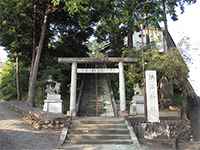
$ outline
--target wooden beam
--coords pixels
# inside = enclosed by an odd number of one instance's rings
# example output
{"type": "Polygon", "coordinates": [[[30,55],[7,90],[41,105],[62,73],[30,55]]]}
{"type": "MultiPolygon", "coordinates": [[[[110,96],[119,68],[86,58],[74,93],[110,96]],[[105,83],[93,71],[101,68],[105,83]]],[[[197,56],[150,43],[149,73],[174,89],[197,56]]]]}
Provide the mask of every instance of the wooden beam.
{"type": "Polygon", "coordinates": [[[113,57],[97,58],[83,57],[77,58],[79,57],[73,57],[69,58],[65,57],[66,58],[62,57],[59,57],[58,60],[59,63],[70,63],[74,62],[81,63],[116,63],[120,62],[127,63],[135,63],[136,61],[136,59],[128,57],[113,57]]]}

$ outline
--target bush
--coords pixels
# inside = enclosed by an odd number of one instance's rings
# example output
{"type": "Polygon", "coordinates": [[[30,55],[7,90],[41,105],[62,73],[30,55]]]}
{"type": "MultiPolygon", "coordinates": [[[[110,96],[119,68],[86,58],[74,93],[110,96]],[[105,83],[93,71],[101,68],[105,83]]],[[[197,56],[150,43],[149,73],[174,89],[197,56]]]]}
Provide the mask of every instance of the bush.
{"type": "Polygon", "coordinates": [[[182,106],[183,101],[186,101],[186,97],[181,95],[174,95],[173,98],[173,103],[178,106],[182,106]]]}
{"type": "MultiPolygon", "coordinates": [[[[8,60],[0,71],[0,99],[8,100],[15,99],[16,99],[17,95],[16,88],[16,78],[15,65],[12,61],[8,60]]],[[[20,90],[22,98],[22,99],[26,99],[27,96],[29,71],[27,67],[26,67],[21,63],[19,64],[20,72],[19,71],[20,79],[20,90]]]]}
{"type": "Polygon", "coordinates": [[[0,71],[0,99],[6,100],[15,99],[17,94],[16,91],[15,73],[14,64],[11,62],[9,61],[8,60],[0,71]]]}

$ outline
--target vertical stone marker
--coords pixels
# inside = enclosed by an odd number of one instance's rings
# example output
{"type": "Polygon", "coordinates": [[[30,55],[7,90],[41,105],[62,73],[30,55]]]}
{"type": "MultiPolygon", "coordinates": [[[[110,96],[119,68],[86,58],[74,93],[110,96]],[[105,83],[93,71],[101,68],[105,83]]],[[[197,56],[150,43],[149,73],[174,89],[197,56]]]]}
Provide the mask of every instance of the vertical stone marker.
{"type": "Polygon", "coordinates": [[[150,122],[160,122],[159,117],[159,113],[158,100],[157,83],[156,71],[152,70],[147,70],[146,72],[145,70],[146,87],[146,101],[147,121],[150,122]]]}

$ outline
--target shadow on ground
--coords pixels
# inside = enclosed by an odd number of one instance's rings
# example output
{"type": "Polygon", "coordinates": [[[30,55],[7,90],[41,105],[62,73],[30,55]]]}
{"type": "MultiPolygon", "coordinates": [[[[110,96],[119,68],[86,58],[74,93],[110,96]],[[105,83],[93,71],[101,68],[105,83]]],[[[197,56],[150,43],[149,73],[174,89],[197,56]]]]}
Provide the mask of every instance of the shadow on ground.
{"type": "Polygon", "coordinates": [[[44,150],[50,150],[56,148],[57,144],[54,143],[57,143],[59,137],[57,136],[59,135],[54,132],[38,132],[24,131],[6,130],[0,130],[0,149],[3,150],[18,150],[22,149],[37,150],[41,149],[44,150]]]}

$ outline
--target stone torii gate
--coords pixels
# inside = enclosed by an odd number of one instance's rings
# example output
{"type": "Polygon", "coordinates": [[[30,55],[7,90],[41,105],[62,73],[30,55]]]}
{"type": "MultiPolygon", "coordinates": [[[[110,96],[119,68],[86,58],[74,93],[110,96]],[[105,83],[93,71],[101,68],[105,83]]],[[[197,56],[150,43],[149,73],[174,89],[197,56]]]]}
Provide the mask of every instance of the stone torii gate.
{"type": "Polygon", "coordinates": [[[71,77],[70,96],[70,115],[75,116],[76,104],[76,99],[77,79],[77,74],[80,73],[86,73],[84,74],[91,73],[99,73],[104,74],[117,73],[119,74],[119,85],[120,105],[120,112],[125,112],[126,110],[126,98],[124,72],[124,63],[133,63],[137,61],[135,59],[126,57],[127,58],[116,57],[96,58],[84,57],[80,58],[76,57],[77,58],[58,58],[58,61],[59,63],[72,64],[71,67],[71,77]],[[103,64],[107,64],[118,63],[118,68],[77,68],[77,64],[84,64],[82,63],[89,64],[94,63],[103,64]]]}

